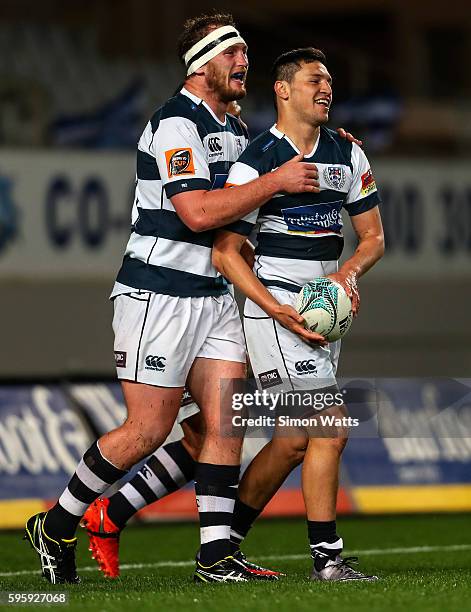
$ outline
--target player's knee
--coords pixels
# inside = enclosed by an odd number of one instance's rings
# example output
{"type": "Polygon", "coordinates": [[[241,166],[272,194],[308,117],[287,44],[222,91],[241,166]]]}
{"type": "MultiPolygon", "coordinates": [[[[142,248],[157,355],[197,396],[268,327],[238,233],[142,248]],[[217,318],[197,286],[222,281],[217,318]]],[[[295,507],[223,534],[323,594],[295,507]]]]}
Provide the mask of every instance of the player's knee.
{"type": "Polygon", "coordinates": [[[169,432],[160,430],[161,428],[150,425],[143,426],[131,420],[127,420],[122,427],[128,446],[135,449],[136,456],[144,457],[151,453],[160,446],[167,436],[169,432]]]}
{"type": "Polygon", "coordinates": [[[336,453],[339,455],[341,455],[348,441],[348,437],[344,436],[336,436],[338,437],[324,438],[311,438],[309,443],[313,445],[321,451],[327,451],[336,453]]]}
{"type": "Polygon", "coordinates": [[[189,430],[191,431],[184,431],[184,436],[181,441],[184,447],[194,460],[197,460],[200,454],[203,445],[204,437],[203,432],[196,432],[189,430]]]}
{"type": "Polygon", "coordinates": [[[283,456],[285,463],[293,467],[301,464],[304,458],[308,442],[307,438],[285,438],[282,442],[278,441],[278,450],[283,456]]]}

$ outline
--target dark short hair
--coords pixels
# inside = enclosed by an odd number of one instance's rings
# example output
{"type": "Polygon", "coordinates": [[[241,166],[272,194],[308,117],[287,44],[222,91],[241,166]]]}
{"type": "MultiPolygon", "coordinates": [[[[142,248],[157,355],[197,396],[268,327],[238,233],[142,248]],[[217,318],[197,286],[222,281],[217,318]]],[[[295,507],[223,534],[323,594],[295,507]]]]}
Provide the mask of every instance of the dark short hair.
{"type": "Polygon", "coordinates": [[[324,63],[326,62],[326,56],[322,51],[313,47],[306,47],[292,50],[284,53],[276,59],[272,67],[272,74],[273,82],[282,81],[291,82],[295,73],[301,69],[303,63],[312,63],[317,61],[324,63]]]}
{"type": "Polygon", "coordinates": [[[183,27],[183,31],[178,40],[178,45],[177,49],[180,60],[184,63],[184,56],[191,47],[207,35],[213,27],[231,26],[236,27],[232,14],[226,13],[219,13],[213,10],[213,12],[186,20],[183,27]]]}

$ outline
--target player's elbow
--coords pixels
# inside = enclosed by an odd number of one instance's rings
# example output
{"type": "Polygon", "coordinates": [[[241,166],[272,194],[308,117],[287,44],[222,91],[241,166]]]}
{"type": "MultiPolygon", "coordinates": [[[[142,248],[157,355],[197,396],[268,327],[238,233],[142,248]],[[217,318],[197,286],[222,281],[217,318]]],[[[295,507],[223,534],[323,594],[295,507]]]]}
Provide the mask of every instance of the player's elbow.
{"type": "Polygon", "coordinates": [[[198,233],[211,229],[208,224],[203,215],[195,214],[191,215],[187,216],[184,220],[185,225],[193,232],[198,233]]]}
{"type": "Polygon", "coordinates": [[[376,251],[378,260],[382,258],[385,252],[385,246],[384,233],[382,232],[376,236],[376,251]]]}

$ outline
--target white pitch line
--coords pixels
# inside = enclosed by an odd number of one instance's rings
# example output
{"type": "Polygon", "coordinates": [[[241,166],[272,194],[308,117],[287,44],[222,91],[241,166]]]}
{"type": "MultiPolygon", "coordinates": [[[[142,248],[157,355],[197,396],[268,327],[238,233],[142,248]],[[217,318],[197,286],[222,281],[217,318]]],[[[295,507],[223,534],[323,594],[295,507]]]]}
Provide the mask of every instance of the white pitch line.
{"type": "MultiPolygon", "coordinates": [[[[471,550],[471,544],[460,544],[462,545],[405,547],[376,549],[352,550],[344,551],[345,556],[356,555],[372,556],[377,555],[402,554],[428,553],[437,552],[457,552],[471,550]]],[[[123,564],[120,566],[122,570],[127,570],[166,567],[189,567],[194,565],[194,560],[177,561],[167,560],[152,563],[132,564],[123,564]]],[[[269,555],[257,556],[257,559],[272,561],[285,561],[309,559],[309,553],[304,554],[278,555],[269,555]]],[[[25,570],[14,572],[0,572],[0,577],[9,577],[38,574],[38,570],[25,570]]],[[[76,568],[78,572],[89,572],[98,571],[97,565],[76,568]]]]}

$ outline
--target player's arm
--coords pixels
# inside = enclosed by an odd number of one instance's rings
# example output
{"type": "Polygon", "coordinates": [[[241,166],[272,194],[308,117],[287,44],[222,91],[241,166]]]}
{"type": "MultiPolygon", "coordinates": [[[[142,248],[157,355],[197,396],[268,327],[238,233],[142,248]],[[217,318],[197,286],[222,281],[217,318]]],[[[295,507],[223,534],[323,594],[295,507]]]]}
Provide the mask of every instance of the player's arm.
{"type": "Polygon", "coordinates": [[[273,172],[266,174],[247,183],[228,190],[217,189],[210,191],[202,190],[180,193],[170,198],[178,215],[191,230],[197,232],[218,228],[238,220],[265,203],[278,192],[297,193],[309,192],[314,193],[319,192],[318,172],[316,166],[302,161],[303,155],[299,154],[281,166],[273,172]]]}
{"type": "Polygon", "coordinates": [[[352,308],[355,316],[358,312],[360,300],[357,282],[359,278],[369,270],[384,254],[384,236],[380,214],[378,206],[360,214],[351,217],[352,224],[358,239],[358,244],[353,256],[346,260],[337,273],[328,276],[340,283],[346,290],[352,301],[352,308]]]}
{"type": "MultiPolygon", "coordinates": [[[[246,241],[245,235],[223,230],[219,230],[216,234],[212,252],[213,264],[224,277],[231,281],[234,285],[268,314],[286,328],[300,336],[304,340],[321,344],[326,344],[325,339],[320,335],[309,331],[303,327],[304,319],[296,310],[289,305],[279,303],[265,287],[255,275],[240,252],[246,241]]],[[[234,188],[224,191],[236,191],[234,188]]]]}
{"type": "Polygon", "coordinates": [[[354,254],[345,261],[338,272],[328,276],[340,283],[352,300],[352,307],[354,315],[358,313],[360,301],[357,281],[365,273],[384,255],[384,235],[378,205],[380,201],[375,181],[365,154],[357,145],[352,146],[352,157],[353,175],[352,184],[347,197],[345,207],[350,216],[351,222],[358,239],[358,244],[354,254]]]}

